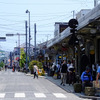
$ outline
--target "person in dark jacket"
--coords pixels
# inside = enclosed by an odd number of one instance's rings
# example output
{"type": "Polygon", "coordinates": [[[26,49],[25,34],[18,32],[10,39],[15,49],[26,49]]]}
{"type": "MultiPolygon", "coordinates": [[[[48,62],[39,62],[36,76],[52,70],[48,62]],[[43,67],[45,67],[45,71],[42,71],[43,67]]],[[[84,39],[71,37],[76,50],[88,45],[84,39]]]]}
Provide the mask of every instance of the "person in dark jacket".
{"type": "Polygon", "coordinates": [[[66,61],[63,61],[63,63],[61,67],[61,85],[65,86],[66,78],[67,70],[67,66],[66,61]]]}
{"type": "Polygon", "coordinates": [[[5,71],[7,71],[7,67],[9,66],[5,65],[5,71]]]}
{"type": "Polygon", "coordinates": [[[72,63],[68,68],[68,72],[69,76],[68,74],[69,78],[69,85],[72,84],[76,83],[75,82],[75,69],[72,63]]]}
{"type": "Polygon", "coordinates": [[[86,70],[82,73],[81,77],[82,83],[83,92],[86,86],[87,87],[88,85],[88,87],[92,87],[92,80],[93,82],[91,71],[90,73],[90,68],[88,67],[86,67],[86,70]]]}

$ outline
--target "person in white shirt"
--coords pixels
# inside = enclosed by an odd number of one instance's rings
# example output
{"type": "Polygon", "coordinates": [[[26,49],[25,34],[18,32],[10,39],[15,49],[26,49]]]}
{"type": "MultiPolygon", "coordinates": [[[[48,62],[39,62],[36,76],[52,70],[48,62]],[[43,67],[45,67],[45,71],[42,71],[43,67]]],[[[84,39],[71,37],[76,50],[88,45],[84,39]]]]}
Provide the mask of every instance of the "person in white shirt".
{"type": "Polygon", "coordinates": [[[69,85],[72,84],[74,84],[75,80],[75,71],[74,73],[75,69],[73,65],[74,64],[72,64],[68,67],[68,71],[69,75],[68,74],[69,78],[69,85]]]}
{"type": "Polygon", "coordinates": [[[34,73],[34,80],[36,76],[38,79],[38,68],[36,64],[35,63],[33,67],[34,73]]]}
{"type": "Polygon", "coordinates": [[[93,80],[96,80],[96,65],[94,64],[92,64],[92,70],[93,80]]]}

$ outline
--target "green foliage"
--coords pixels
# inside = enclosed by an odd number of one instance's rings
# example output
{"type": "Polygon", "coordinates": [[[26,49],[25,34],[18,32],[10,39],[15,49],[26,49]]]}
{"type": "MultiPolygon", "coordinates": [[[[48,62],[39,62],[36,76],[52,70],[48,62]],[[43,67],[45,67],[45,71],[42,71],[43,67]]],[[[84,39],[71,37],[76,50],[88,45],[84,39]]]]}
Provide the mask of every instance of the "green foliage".
{"type": "Polygon", "coordinates": [[[35,63],[39,69],[42,69],[43,67],[41,62],[34,60],[32,60],[29,64],[29,68],[32,72],[33,71],[33,67],[35,63]]]}
{"type": "Polygon", "coordinates": [[[0,67],[3,67],[4,66],[4,62],[2,60],[0,63],[0,67]]]}
{"type": "Polygon", "coordinates": [[[25,64],[26,60],[26,56],[24,50],[24,48],[21,48],[21,50],[20,57],[21,55],[20,60],[20,67],[23,68],[25,64]]]}

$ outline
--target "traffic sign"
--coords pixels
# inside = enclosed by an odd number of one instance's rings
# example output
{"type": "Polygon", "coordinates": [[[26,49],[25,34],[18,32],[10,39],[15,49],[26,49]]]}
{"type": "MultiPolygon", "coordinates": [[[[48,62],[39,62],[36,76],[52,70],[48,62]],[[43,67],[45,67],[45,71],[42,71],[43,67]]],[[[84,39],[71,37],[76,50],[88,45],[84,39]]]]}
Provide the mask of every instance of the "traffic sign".
{"type": "Polygon", "coordinates": [[[0,41],[6,41],[6,37],[0,37],[0,41]]]}

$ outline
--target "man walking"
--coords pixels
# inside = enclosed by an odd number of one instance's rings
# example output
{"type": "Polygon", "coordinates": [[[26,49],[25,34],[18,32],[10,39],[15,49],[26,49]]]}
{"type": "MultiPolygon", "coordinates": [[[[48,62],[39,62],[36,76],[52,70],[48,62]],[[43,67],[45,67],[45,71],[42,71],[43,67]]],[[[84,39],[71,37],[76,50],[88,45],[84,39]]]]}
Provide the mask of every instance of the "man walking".
{"type": "Polygon", "coordinates": [[[63,61],[63,63],[61,67],[61,85],[65,86],[66,80],[67,68],[67,66],[66,61],[63,61]]]}
{"type": "Polygon", "coordinates": [[[38,79],[38,68],[36,64],[35,63],[33,68],[34,72],[34,80],[36,76],[38,79]]]}
{"type": "Polygon", "coordinates": [[[7,71],[7,65],[5,65],[5,71],[7,71]]]}

